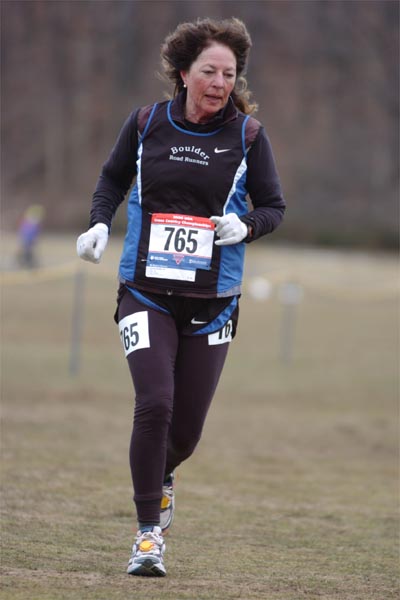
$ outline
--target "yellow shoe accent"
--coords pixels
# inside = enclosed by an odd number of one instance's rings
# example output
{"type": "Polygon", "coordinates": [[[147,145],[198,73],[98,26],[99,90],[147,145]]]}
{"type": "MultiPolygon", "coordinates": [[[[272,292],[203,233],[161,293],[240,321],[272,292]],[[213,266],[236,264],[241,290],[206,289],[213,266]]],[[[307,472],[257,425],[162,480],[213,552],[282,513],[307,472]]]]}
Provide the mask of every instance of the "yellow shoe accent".
{"type": "Polygon", "coordinates": [[[154,543],[150,541],[144,540],[146,541],[141,542],[139,546],[139,550],[142,552],[147,552],[151,551],[154,547],[154,543]]]}
{"type": "Polygon", "coordinates": [[[161,509],[163,510],[167,508],[169,506],[170,500],[171,499],[164,495],[161,501],[161,509]]]}

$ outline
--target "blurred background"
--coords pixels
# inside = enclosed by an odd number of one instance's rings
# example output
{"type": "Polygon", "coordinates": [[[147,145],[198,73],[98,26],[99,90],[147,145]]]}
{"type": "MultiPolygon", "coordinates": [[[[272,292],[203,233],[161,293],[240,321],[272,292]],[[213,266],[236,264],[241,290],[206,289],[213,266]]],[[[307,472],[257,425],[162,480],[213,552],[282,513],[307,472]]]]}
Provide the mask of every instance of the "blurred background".
{"type": "MultiPolygon", "coordinates": [[[[236,16],[245,20],[254,42],[248,72],[248,83],[260,108],[257,116],[265,125],[273,146],[289,209],[285,224],[271,239],[307,243],[382,248],[394,248],[397,243],[398,212],[399,118],[398,29],[399,5],[396,0],[315,0],[195,1],[43,0],[2,0],[1,72],[2,195],[2,228],[14,230],[23,211],[33,203],[44,204],[46,229],[80,231],[86,228],[91,195],[101,168],[127,115],[136,107],[161,99],[169,87],[158,78],[160,44],[179,22],[205,16],[222,18],[236,16]]],[[[115,226],[122,227],[120,215],[115,226]]]]}

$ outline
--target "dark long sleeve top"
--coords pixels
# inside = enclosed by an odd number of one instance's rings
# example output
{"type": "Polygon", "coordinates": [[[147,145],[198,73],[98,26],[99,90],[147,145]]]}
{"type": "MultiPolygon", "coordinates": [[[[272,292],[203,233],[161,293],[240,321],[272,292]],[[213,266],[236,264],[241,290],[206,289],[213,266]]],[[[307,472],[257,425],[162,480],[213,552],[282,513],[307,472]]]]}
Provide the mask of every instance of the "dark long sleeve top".
{"type": "MultiPolygon", "coordinates": [[[[244,241],[249,242],[273,231],[281,222],[285,209],[285,204],[270,142],[264,128],[252,117],[248,135],[247,169],[246,186],[253,208],[240,219],[249,226],[249,235],[244,241]]],[[[123,201],[137,173],[136,160],[141,130],[141,122],[148,112],[144,109],[139,109],[132,112],[126,120],[108,158],[104,164],[93,195],[90,219],[90,226],[100,222],[111,228],[113,218],[119,206],[123,201]]],[[[173,104],[172,118],[179,126],[195,132],[208,132],[234,119],[238,112],[233,103],[229,103],[225,110],[209,123],[205,125],[192,124],[184,119],[184,98],[179,95],[173,104]]]]}

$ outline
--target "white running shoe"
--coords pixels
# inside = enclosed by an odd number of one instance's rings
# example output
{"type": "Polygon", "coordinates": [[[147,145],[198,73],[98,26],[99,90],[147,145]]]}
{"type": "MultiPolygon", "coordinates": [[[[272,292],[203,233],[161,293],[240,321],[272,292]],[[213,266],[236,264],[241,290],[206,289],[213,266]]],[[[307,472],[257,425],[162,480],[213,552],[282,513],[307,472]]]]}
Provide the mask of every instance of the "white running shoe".
{"type": "Polygon", "coordinates": [[[161,502],[160,515],[160,525],[162,532],[162,534],[166,534],[173,521],[175,508],[174,487],[174,473],[171,473],[168,479],[164,482],[163,487],[163,494],[161,502]]]}
{"type": "Polygon", "coordinates": [[[162,577],[166,575],[166,570],[163,563],[163,556],[165,549],[165,545],[160,527],[154,526],[152,531],[142,533],[141,531],[137,531],[137,536],[132,548],[132,554],[128,564],[127,573],[133,575],[162,577]]]}

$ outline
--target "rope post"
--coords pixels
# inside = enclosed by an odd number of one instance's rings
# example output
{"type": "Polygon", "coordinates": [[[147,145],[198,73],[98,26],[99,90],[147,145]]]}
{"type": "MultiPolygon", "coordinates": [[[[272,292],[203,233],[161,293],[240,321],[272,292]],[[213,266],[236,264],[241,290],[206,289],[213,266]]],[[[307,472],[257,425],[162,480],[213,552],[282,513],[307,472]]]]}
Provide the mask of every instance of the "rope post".
{"type": "Polygon", "coordinates": [[[284,364],[288,365],[292,362],[293,354],[295,325],[297,314],[297,308],[302,300],[304,295],[302,286],[296,283],[288,282],[281,285],[279,295],[283,310],[281,326],[280,349],[280,357],[284,364]]]}
{"type": "Polygon", "coordinates": [[[84,271],[79,267],[75,273],[73,291],[73,304],[72,315],[71,338],[70,349],[69,370],[70,376],[77,376],[80,370],[81,364],[81,353],[82,337],[84,317],[84,298],[86,275],[84,271]]]}

